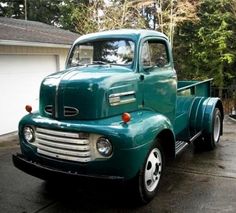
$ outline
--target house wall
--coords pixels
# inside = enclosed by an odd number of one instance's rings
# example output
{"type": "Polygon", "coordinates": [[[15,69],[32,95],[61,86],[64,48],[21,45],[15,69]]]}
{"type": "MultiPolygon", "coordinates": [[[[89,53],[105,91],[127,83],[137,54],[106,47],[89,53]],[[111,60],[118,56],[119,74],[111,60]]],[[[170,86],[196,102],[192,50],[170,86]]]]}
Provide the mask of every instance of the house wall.
{"type": "Polygon", "coordinates": [[[12,54],[17,55],[15,54],[33,55],[31,54],[38,55],[53,55],[57,57],[57,68],[58,70],[62,70],[65,68],[65,64],[67,56],[69,49],[65,48],[60,48],[42,47],[38,47],[20,46],[14,46],[4,45],[0,45],[0,54],[12,54]]]}
{"type": "Polygon", "coordinates": [[[33,111],[38,110],[39,102],[39,90],[42,79],[46,76],[54,72],[65,69],[65,63],[69,49],[70,48],[41,47],[9,45],[0,45],[0,93],[1,101],[0,110],[0,135],[9,133],[17,130],[18,123],[21,117],[26,114],[25,105],[29,104],[33,107],[33,111]]]}

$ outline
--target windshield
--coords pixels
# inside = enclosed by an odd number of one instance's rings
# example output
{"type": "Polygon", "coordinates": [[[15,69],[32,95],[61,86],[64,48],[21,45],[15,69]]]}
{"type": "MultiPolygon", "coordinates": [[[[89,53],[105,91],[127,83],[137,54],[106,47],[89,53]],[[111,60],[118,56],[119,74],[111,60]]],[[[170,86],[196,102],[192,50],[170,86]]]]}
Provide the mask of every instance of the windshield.
{"type": "Polygon", "coordinates": [[[85,43],[80,43],[75,45],[70,55],[68,62],[68,67],[80,66],[92,64],[103,64],[122,65],[131,66],[133,62],[134,56],[134,42],[130,40],[120,39],[116,39],[118,40],[107,40],[93,41],[85,43]]]}

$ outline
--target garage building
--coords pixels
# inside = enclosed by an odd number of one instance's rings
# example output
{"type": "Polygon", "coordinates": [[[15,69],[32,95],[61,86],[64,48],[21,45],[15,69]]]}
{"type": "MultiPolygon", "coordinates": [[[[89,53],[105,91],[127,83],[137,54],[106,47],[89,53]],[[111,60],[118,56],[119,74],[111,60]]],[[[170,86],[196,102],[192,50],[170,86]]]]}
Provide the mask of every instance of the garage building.
{"type": "Polygon", "coordinates": [[[0,135],[6,134],[17,130],[18,123],[21,117],[27,113],[24,108],[26,104],[31,104],[34,110],[38,110],[38,100],[40,83],[44,77],[51,73],[64,69],[67,55],[72,43],[78,38],[77,34],[42,23],[38,22],[21,20],[9,18],[0,18],[0,135]]]}

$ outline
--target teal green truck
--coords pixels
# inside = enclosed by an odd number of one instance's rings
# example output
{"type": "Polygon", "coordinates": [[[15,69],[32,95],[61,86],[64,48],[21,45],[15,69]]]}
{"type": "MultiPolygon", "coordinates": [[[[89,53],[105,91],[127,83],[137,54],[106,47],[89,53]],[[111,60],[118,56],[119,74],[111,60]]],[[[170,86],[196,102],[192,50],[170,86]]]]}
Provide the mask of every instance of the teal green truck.
{"type": "Polygon", "coordinates": [[[85,35],[78,38],[72,46],[67,59],[65,70],[47,76],[41,83],[39,99],[39,111],[33,112],[29,104],[26,108],[29,113],[20,120],[19,127],[19,136],[21,152],[13,155],[14,166],[27,173],[45,180],[54,180],[59,178],[92,179],[112,180],[130,184],[135,196],[145,203],[151,200],[155,195],[162,177],[166,159],[173,159],[188,145],[193,142],[195,146],[210,150],[216,147],[223,132],[223,107],[220,98],[210,97],[210,83],[212,79],[201,81],[178,81],[174,67],[171,48],[167,37],[161,33],[149,30],[130,30],[126,29],[102,32],[85,35]]]}

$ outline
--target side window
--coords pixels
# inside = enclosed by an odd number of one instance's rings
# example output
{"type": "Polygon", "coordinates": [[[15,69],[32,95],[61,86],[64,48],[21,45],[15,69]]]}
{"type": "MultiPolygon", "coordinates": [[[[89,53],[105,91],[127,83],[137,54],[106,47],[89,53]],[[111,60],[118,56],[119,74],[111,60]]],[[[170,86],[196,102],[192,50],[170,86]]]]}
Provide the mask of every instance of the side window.
{"type": "Polygon", "coordinates": [[[167,49],[165,43],[161,41],[155,40],[150,40],[143,43],[142,52],[141,58],[144,68],[151,67],[163,67],[169,63],[169,61],[167,53],[167,49]]]}
{"type": "Polygon", "coordinates": [[[150,67],[151,65],[151,59],[149,47],[149,43],[147,42],[146,41],[143,45],[142,50],[142,57],[141,55],[142,59],[141,58],[142,62],[142,63],[144,67],[150,67]]]}

